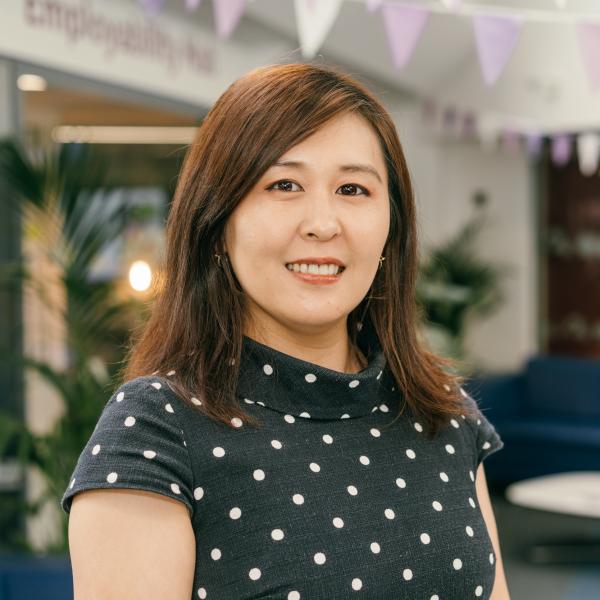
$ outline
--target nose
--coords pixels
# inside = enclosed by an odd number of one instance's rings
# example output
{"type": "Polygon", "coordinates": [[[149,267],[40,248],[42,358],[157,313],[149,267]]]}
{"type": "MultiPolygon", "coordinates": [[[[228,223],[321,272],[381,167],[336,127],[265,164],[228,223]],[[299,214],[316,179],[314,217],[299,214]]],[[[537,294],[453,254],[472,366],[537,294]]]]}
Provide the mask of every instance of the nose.
{"type": "Polygon", "coordinates": [[[341,226],[339,216],[336,211],[336,198],[331,198],[329,192],[311,193],[311,197],[306,199],[306,206],[300,230],[302,236],[311,238],[315,237],[322,240],[326,240],[340,234],[341,226]]]}

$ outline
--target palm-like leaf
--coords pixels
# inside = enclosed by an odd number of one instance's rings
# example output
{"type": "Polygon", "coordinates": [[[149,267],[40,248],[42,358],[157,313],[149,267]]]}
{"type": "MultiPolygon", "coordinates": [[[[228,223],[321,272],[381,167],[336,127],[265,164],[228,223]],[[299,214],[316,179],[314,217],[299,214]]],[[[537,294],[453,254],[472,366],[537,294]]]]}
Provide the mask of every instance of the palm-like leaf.
{"type": "Polygon", "coordinates": [[[464,335],[467,317],[488,315],[499,306],[504,297],[500,282],[502,278],[509,270],[507,266],[489,264],[479,257],[475,245],[477,236],[482,229],[483,223],[482,218],[476,217],[465,224],[455,237],[431,251],[421,266],[417,289],[418,300],[423,308],[427,321],[446,330],[456,342],[456,347],[461,349],[461,341],[464,335]]]}
{"type": "MultiPolygon", "coordinates": [[[[20,213],[24,239],[35,244],[47,264],[55,266],[52,284],[63,287],[65,304],[54,307],[44,277],[31,269],[26,257],[4,267],[0,272],[0,287],[7,289],[20,285],[44,301],[46,308],[65,323],[69,355],[68,366],[62,371],[32,357],[15,356],[10,348],[0,348],[0,358],[9,364],[34,371],[61,397],[65,410],[49,432],[40,434],[29,431],[25,423],[6,412],[0,414],[0,449],[3,457],[11,448],[23,466],[36,465],[44,475],[47,485],[46,496],[25,506],[26,513],[35,513],[48,498],[58,504],[78,456],[89,437],[105,403],[111,383],[111,367],[120,361],[101,360],[98,348],[115,346],[116,341],[125,337],[130,316],[140,309],[134,300],[118,300],[113,282],[93,281],[91,275],[93,264],[103,250],[122,235],[132,209],[123,205],[98,201],[97,195],[112,191],[103,184],[106,168],[95,156],[89,146],[65,145],[45,151],[29,152],[15,140],[0,140],[0,176],[8,185],[13,208],[20,213]]],[[[63,514],[63,536],[51,550],[65,552],[67,548],[67,519],[63,514]]]]}

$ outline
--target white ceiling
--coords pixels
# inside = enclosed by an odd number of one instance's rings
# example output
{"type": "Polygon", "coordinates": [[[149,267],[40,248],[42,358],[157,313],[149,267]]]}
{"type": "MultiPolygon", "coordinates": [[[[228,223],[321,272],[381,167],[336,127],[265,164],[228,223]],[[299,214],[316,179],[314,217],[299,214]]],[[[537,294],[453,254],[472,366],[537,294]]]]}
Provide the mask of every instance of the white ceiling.
{"type": "MultiPolygon", "coordinates": [[[[552,0],[463,0],[463,7],[478,7],[489,12],[498,7],[503,10],[514,8],[546,11],[535,21],[533,12],[523,29],[512,58],[496,84],[487,88],[480,73],[471,21],[469,17],[439,12],[443,7],[441,0],[423,0],[421,4],[434,9],[408,66],[399,72],[393,66],[380,13],[367,13],[363,0],[344,0],[337,20],[318,54],[325,59],[355,68],[357,74],[376,79],[397,89],[433,99],[440,105],[475,111],[485,120],[525,130],[540,130],[545,133],[600,128],[600,91],[592,94],[582,59],[574,18],[583,14],[594,15],[600,22],[600,0],[566,0],[566,8],[561,12],[552,0]],[[572,17],[561,22],[550,20],[552,15],[562,13],[572,17]]],[[[250,0],[244,18],[250,18],[295,41],[298,47],[293,0],[250,0]]]]}

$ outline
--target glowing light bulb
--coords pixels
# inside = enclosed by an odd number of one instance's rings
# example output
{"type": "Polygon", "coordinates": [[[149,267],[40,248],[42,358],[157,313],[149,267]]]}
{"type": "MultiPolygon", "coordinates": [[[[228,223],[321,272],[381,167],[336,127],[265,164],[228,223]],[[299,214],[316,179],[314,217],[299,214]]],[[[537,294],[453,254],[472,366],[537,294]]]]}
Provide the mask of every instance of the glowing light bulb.
{"type": "Polygon", "coordinates": [[[129,283],[134,290],[142,292],[149,288],[152,280],[152,271],[149,265],[145,261],[139,260],[132,263],[129,270],[129,283]]]}
{"type": "Polygon", "coordinates": [[[17,83],[18,88],[22,91],[45,91],[47,88],[47,83],[46,79],[38,75],[34,74],[23,74],[18,77],[17,83]]]}

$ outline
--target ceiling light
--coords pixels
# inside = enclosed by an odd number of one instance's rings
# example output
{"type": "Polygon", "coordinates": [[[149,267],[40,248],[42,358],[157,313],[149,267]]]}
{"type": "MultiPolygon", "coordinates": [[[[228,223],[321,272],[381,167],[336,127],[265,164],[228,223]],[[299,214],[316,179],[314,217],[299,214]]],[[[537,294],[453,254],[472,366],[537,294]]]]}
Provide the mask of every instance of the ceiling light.
{"type": "Polygon", "coordinates": [[[23,74],[18,77],[17,84],[18,88],[22,91],[45,91],[47,88],[47,83],[46,79],[40,76],[33,74],[23,74]]]}
{"type": "Polygon", "coordinates": [[[192,143],[198,127],[142,126],[70,126],[55,126],[52,131],[52,139],[59,143],[68,143],[72,142],[106,144],[173,144],[180,145],[192,143]]]}

